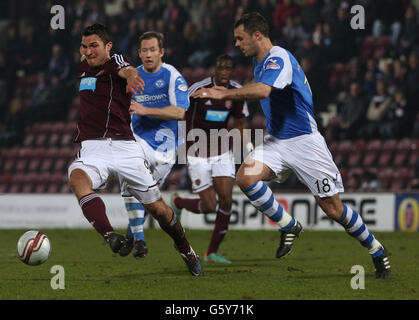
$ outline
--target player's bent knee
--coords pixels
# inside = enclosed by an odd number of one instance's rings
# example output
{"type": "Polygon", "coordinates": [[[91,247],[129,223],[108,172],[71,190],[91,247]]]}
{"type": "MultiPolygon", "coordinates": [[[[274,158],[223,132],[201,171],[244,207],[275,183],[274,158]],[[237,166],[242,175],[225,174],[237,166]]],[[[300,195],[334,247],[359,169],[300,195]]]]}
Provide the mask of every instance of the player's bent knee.
{"type": "Polygon", "coordinates": [[[317,203],[326,214],[329,218],[336,220],[340,219],[341,216],[343,211],[343,206],[342,202],[334,197],[326,197],[324,198],[316,197],[317,203]]]}
{"type": "Polygon", "coordinates": [[[258,180],[253,176],[251,176],[245,175],[243,171],[241,172],[239,171],[236,177],[236,181],[238,185],[241,189],[244,189],[250,186],[256,182],[258,180]]]}
{"type": "Polygon", "coordinates": [[[216,208],[217,204],[216,200],[214,201],[205,201],[201,202],[201,209],[203,213],[212,213],[216,211],[216,208]]]}
{"type": "Polygon", "coordinates": [[[89,178],[86,173],[83,170],[79,169],[75,169],[71,171],[68,183],[70,187],[74,192],[82,188],[91,188],[91,183],[89,178]]]}
{"type": "Polygon", "coordinates": [[[160,221],[170,221],[171,218],[169,209],[161,199],[157,201],[150,204],[144,204],[144,206],[145,210],[157,220],[160,221]]]}
{"type": "Polygon", "coordinates": [[[230,211],[232,206],[232,204],[231,195],[229,196],[220,196],[219,201],[219,208],[225,211],[230,211]]]}

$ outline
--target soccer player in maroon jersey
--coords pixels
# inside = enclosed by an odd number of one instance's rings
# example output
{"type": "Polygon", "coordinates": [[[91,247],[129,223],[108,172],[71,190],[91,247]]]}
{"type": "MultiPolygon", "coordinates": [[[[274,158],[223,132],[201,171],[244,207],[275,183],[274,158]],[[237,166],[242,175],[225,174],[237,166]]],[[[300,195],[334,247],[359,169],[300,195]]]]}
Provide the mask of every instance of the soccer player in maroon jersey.
{"type": "Polygon", "coordinates": [[[83,30],[80,52],[83,57],[78,69],[80,102],[80,117],[78,123],[78,130],[75,142],[81,142],[81,149],[78,156],[68,169],[70,186],[78,200],[84,216],[109,244],[113,252],[120,253],[121,248],[128,244],[127,239],[114,231],[107,217],[104,202],[94,190],[103,189],[111,177],[118,177],[120,184],[126,185],[131,194],[139,200],[150,214],[157,220],[160,226],[174,241],[176,248],[180,253],[190,272],[195,276],[203,275],[201,263],[185,236],[184,230],[173,211],[163,202],[159,188],[149,169],[145,159],[144,152],[134,138],[130,127],[131,117],[129,112],[131,95],[141,91],[144,87],[144,82],[139,76],[137,70],[121,55],[110,55],[112,44],[107,28],[100,24],[94,24],[83,30]]]}
{"type": "MultiPolygon", "coordinates": [[[[246,125],[246,117],[248,113],[246,102],[241,101],[235,102],[228,100],[196,99],[190,98],[190,107],[186,113],[186,129],[188,133],[196,128],[203,129],[208,139],[206,152],[199,154],[200,150],[193,151],[196,142],[187,140],[188,160],[188,168],[192,183],[192,191],[199,194],[199,199],[182,198],[176,193],[171,196],[171,207],[179,217],[183,208],[196,214],[217,212],[215,224],[210,242],[204,261],[211,262],[232,263],[217,252],[219,247],[228,229],[231,214],[232,200],[232,193],[235,175],[235,164],[231,150],[223,151],[221,143],[214,147],[210,142],[210,129],[227,129],[229,119],[233,117],[235,127],[243,134],[243,129],[246,125]],[[217,207],[217,195],[218,197],[218,210],[217,207]]],[[[189,90],[189,97],[198,89],[216,86],[223,86],[227,88],[238,88],[242,86],[231,79],[234,68],[232,58],[226,54],[217,58],[214,77],[209,77],[192,85],[189,90]]]]}

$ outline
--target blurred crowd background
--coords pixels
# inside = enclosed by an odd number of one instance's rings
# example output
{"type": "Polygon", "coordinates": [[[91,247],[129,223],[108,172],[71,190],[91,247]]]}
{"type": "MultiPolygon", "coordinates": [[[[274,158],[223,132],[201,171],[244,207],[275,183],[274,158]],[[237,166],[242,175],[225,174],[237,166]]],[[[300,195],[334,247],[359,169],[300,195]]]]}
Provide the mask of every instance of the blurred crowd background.
{"type": "MultiPolygon", "coordinates": [[[[247,58],[234,46],[233,23],[244,13],[258,11],[269,21],[273,43],[291,51],[298,60],[308,79],[312,90],[317,121],[344,179],[346,190],[351,191],[413,190],[419,188],[419,25],[418,15],[419,0],[362,0],[354,1],[310,0],[159,0],[38,1],[10,0],[0,3],[0,192],[55,193],[70,193],[67,183],[66,170],[79,146],[72,143],[78,113],[78,99],[76,71],[80,59],[79,50],[82,29],[96,21],[107,25],[113,37],[113,51],[126,55],[135,67],[141,64],[137,54],[139,36],[145,31],[156,30],[165,34],[165,62],[172,64],[182,73],[189,85],[213,74],[215,60],[218,55],[228,53],[235,59],[234,79],[244,84],[252,79],[251,59],[247,58]],[[54,30],[50,28],[51,6],[61,4],[65,10],[65,29],[54,30]],[[352,16],[351,7],[359,4],[365,9],[365,29],[351,29],[352,16]]],[[[190,183],[185,166],[176,164],[163,189],[167,190],[190,189],[190,183]]],[[[265,122],[258,102],[249,102],[249,128],[264,128],[265,122]]],[[[299,191],[307,189],[292,175],[285,184],[271,184],[274,189],[299,191]]],[[[117,192],[120,186],[111,182],[106,191],[117,192]]]]}

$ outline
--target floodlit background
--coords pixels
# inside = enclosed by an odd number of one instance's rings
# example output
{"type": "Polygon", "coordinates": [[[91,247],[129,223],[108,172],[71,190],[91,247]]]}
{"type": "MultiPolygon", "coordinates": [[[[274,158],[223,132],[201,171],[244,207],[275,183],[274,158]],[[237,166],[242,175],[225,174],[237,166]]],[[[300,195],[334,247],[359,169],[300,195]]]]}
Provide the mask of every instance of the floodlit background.
{"type": "MultiPolygon", "coordinates": [[[[308,78],[313,94],[318,125],[325,138],[343,177],[346,192],[388,192],[392,194],[417,191],[419,184],[419,48],[418,1],[410,0],[351,1],[289,0],[280,1],[258,0],[199,1],[188,0],[159,1],[155,0],[51,1],[9,1],[0,2],[0,194],[70,194],[67,182],[67,168],[80,147],[72,142],[78,117],[79,101],[77,89],[76,69],[79,62],[79,50],[82,28],[95,22],[105,23],[112,33],[114,52],[125,54],[135,67],[141,63],[136,53],[138,38],[146,30],[156,30],[165,33],[165,62],[172,64],[182,73],[189,85],[212,74],[214,62],[218,55],[228,53],[234,57],[236,67],[234,78],[244,85],[252,78],[251,60],[234,47],[233,24],[243,13],[257,10],[269,20],[273,42],[289,50],[295,55],[308,78]],[[51,29],[51,19],[56,15],[50,11],[53,5],[61,5],[65,11],[64,29],[51,29]],[[350,11],[354,5],[361,5],[365,13],[363,21],[364,29],[351,29],[351,21],[356,15],[350,11]]],[[[161,190],[189,192],[191,185],[185,165],[176,164],[161,190]]],[[[307,192],[305,188],[293,174],[284,184],[270,183],[271,188],[281,194],[288,192],[307,192]]],[[[265,128],[265,121],[258,102],[250,102],[249,128],[265,128]]],[[[112,180],[104,192],[119,194],[119,185],[112,180]]]]}

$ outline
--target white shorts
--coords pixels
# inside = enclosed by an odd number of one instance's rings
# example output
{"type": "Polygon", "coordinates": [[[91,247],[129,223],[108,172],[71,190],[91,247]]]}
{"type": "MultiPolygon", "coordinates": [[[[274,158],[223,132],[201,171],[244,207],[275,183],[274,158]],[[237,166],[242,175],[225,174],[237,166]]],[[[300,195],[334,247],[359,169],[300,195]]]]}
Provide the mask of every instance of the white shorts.
{"type": "Polygon", "coordinates": [[[68,177],[74,169],[80,169],[87,173],[92,182],[92,189],[97,190],[105,188],[109,178],[118,177],[122,190],[122,186],[141,202],[145,204],[153,203],[162,197],[156,181],[147,167],[143,152],[138,143],[133,140],[123,140],[100,139],[96,140],[87,140],[81,142],[81,149],[78,158],[68,168],[68,177]]]}
{"type": "MultiPolygon", "coordinates": [[[[152,173],[153,176],[160,188],[162,186],[166,178],[170,172],[176,160],[176,149],[173,149],[166,152],[160,152],[153,149],[145,140],[134,134],[135,137],[141,149],[146,161],[146,164],[152,173]]],[[[127,196],[126,195],[122,189],[123,195],[127,196]]]]}
{"type": "Polygon", "coordinates": [[[234,157],[232,152],[228,152],[221,155],[207,158],[197,157],[188,156],[188,167],[189,173],[192,183],[192,193],[198,193],[208,188],[213,185],[213,178],[218,177],[228,177],[235,178],[235,168],[234,157]]]}
{"type": "Polygon", "coordinates": [[[257,161],[262,162],[266,165],[275,173],[277,182],[284,182],[293,171],[296,174],[299,180],[307,186],[311,191],[313,195],[321,197],[327,197],[344,191],[342,178],[323,137],[319,132],[288,139],[278,139],[269,135],[264,137],[264,144],[257,147],[249,156],[257,161]]]}

